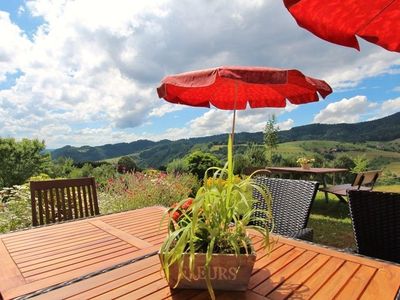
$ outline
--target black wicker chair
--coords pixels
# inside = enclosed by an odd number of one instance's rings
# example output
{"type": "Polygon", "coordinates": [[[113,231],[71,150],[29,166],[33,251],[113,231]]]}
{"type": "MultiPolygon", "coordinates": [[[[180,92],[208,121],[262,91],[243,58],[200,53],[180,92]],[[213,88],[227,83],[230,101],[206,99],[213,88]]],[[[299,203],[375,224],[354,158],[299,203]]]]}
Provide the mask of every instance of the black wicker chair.
{"type": "MultiPolygon", "coordinates": [[[[267,187],[272,199],[272,210],[274,225],[273,233],[305,240],[312,241],[313,237],[313,230],[310,228],[306,228],[310,213],[311,207],[317,193],[319,182],[287,179],[272,178],[261,176],[255,178],[257,183],[263,186],[267,187]]],[[[258,200],[254,203],[255,208],[266,209],[266,204],[262,195],[255,189],[253,191],[253,197],[258,200]]],[[[262,212],[256,212],[254,216],[258,217],[265,218],[262,212]]],[[[261,226],[266,226],[262,221],[256,221],[255,224],[261,226]]]]}
{"type": "Polygon", "coordinates": [[[368,191],[349,191],[349,197],[350,213],[352,220],[355,239],[358,253],[377,258],[400,263],[400,193],[395,193],[368,191]]]}

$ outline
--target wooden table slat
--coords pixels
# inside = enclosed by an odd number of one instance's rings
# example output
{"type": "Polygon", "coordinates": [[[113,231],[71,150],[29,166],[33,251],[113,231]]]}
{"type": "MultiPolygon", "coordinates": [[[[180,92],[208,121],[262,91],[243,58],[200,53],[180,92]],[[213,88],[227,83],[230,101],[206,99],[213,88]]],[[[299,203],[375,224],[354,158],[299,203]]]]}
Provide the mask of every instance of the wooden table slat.
{"type": "Polygon", "coordinates": [[[315,295],[314,293],[313,299],[319,299],[323,300],[327,298],[332,300],[341,290],[351,278],[361,265],[351,262],[345,262],[338,271],[333,274],[329,281],[322,287],[319,290],[315,295]]]}
{"type": "Polygon", "coordinates": [[[328,255],[318,254],[315,258],[311,260],[290,277],[286,279],[283,283],[272,292],[268,296],[274,299],[280,300],[281,299],[286,299],[290,295],[291,295],[294,290],[301,288],[305,281],[309,278],[328,261],[329,257],[328,255]]]}
{"type": "Polygon", "coordinates": [[[36,300],[53,299],[62,299],[60,298],[75,300],[87,299],[101,294],[113,288],[119,287],[128,282],[136,280],[160,270],[158,257],[154,256],[146,260],[139,261],[135,263],[122,268],[117,271],[110,271],[110,273],[105,273],[84,281],[79,282],[73,285],[47,293],[35,298],[36,300]]]}
{"type": "Polygon", "coordinates": [[[86,266],[63,273],[57,276],[50,277],[40,280],[30,282],[24,285],[13,288],[7,290],[2,292],[4,299],[11,299],[16,297],[22,295],[50,286],[67,281],[71,279],[79,277],[83,275],[103,269],[134,258],[139,257],[146,254],[157,250],[160,246],[154,246],[147,249],[142,249],[137,251],[132,254],[128,254],[103,261],[99,262],[99,263],[86,266]]]}
{"type": "Polygon", "coordinates": [[[357,299],[363,292],[366,287],[370,281],[368,278],[372,279],[377,269],[365,266],[361,266],[356,272],[350,279],[347,284],[337,295],[337,299],[357,299]]]}
{"type": "Polygon", "coordinates": [[[118,241],[118,239],[114,237],[110,236],[106,236],[102,238],[95,237],[91,239],[88,239],[81,243],[74,244],[63,247],[62,246],[55,248],[48,249],[43,251],[32,252],[27,252],[23,254],[19,255],[14,253],[11,253],[15,262],[19,263],[23,263],[25,262],[43,258],[44,257],[61,254],[62,255],[67,255],[71,252],[75,253],[96,247],[98,247],[101,245],[111,243],[118,241]]]}
{"type": "Polygon", "coordinates": [[[360,299],[364,300],[371,299],[379,299],[375,297],[379,291],[380,299],[394,299],[397,291],[392,287],[396,285],[398,290],[400,287],[400,282],[399,278],[400,272],[399,268],[389,267],[384,269],[380,269],[376,272],[366,288],[360,298],[360,299]]]}
{"type": "Polygon", "coordinates": [[[108,233],[113,235],[126,242],[140,249],[146,248],[152,246],[152,244],[134,236],[117,228],[115,228],[100,220],[92,220],[94,221],[90,221],[90,223],[100,228],[108,233]]]}
{"type": "Polygon", "coordinates": [[[317,253],[309,251],[306,251],[302,253],[287,265],[275,273],[271,276],[262,284],[257,287],[254,291],[262,295],[268,295],[272,292],[282,284],[287,281],[288,278],[294,274],[317,255],[317,253]]]}
{"type": "Polygon", "coordinates": [[[0,291],[6,287],[13,287],[25,284],[25,281],[19,269],[15,263],[9,255],[7,249],[0,239],[0,255],[1,261],[0,284],[0,291]]]}
{"type": "Polygon", "coordinates": [[[327,262],[327,263],[323,265],[300,287],[293,291],[291,297],[295,298],[297,297],[303,299],[308,299],[316,293],[329,279],[345,262],[345,260],[334,257],[331,257],[327,262]]]}

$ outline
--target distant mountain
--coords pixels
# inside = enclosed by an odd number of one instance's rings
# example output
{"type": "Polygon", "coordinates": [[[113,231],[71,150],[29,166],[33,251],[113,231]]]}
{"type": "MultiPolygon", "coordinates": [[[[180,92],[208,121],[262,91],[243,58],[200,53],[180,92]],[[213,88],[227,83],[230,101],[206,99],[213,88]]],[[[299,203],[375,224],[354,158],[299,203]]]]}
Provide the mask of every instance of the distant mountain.
{"type": "MultiPolygon", "coordinates": [[[[201,149],[208,148],[213,145],[225,145],[227,141],[227,134],[217,135],[204,137],[183,139],[175,141],[163,140],[157,142],[146,140],[140,140],[129,143],[108,144],[106,145],[93,147],[87,146],[78,147],[66,146],[52,151],[51,154],[53,159],[60,157],[70,157],[76,162],[91,161],[95,161],[127,155],[133,155],[143,167],[149,166],[158,167],[166,164],[173,159],[183,156],[196,146],[201,149]]],[[[391,141],[400,138],[400,111],[390,116],[384,118],[371,121],[349,124],[312,124],[303,126],[295,127],[289,130],[279,132],[279,141],[282,142],[312,140],[327,140],[345,142],[386,141],[391,141]]],[[[245,144],[250,142],[259,143],[263,143],[263,132],[250,133],[243,132],[235,134],[235,144],[245,144]]]]}
{"type": "Polygon", "coordinates": [[[303,126],[295,127],[289,130],[280,132],[280,141],[313,140],[330,140],[351,142],[376,141],[390,141],[400,137],[400,112],[395,113],[395,114],[376,120],[350,124],[342,123],[344,124],[312,124],[303,126]]]}

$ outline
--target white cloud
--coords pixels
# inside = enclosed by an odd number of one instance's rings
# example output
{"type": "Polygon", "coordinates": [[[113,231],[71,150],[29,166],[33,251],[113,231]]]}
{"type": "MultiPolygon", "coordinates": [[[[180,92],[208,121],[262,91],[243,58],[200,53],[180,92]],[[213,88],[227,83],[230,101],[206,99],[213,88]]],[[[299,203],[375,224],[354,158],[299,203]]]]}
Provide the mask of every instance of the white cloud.
{"type": "MultiPolygon", "coordinates": [[[[156,139],[168,139],[175,140],[180,139],[183,137],[198,137],[218,134],[229,133],[232,131],[233,115],[233,111],[220,110],[212,108],[201,116],[192,120],[183,128],[173,128],[169,129],[164,133],[156,136],[156,139]]],[[[289,110],[289,111],[293,109],[292,105],[285,108],[264,108],[250,109],[237,111],[235,123],[235,132],[256,132],[263,131],[268,120],[273,114],[278,116],[289,110]]],[[[289,129],[293,126],[294,121],[290,119],[278,124],[282,130],[289,129]]]]}
{"type": "Polygon", "coordinates": [[[376,107],[376,103],[369,103],[366,96],[356,96],[349,99],[345,98],[337,102],[331,103],[329,104],[314,117],[314,122],[317,123],[335,124],[336,123],[354,123],[359,121],[362,114],[368,113],[372,109],[370,108],[376,107]]]}
{"type": "Polygon", "coordinates": [[[287,130],[291,129],[294,125],[294,120],[292,119],[286,119],[288,120],[278,123],[277,124],[278,128],[279,126],[279,130],[287,130]]]}
{"type": "Polygon", "coordinates": [[[11,74],[16,72],[25,65],[26,61],[25,62],[26,57],[24,53],[30,52],[31,44],[20,28],[11,22],[9,14],[0,10],[0,34],[1,38],[0,47],[0,82],[6,80],[7,73],[11,74]]]}
{"type": "Polygon", "coordinates": [[[399,98],[391,99],[387,100],[383,102],[380,108],[379,117],[383,117],[396,113],[400,111],[400,96],[399,98]]]}
{"type": "MultiPolygon", "coordinates": [[[[20,70],[22,74],[12,87],[0,90],[0,121],[3,136],[30,137],[36,136],[45,138],[48,145],[53,148],[65,144],[89,144],[94,145],[132,138],[147,138],[192,136],[228,132],[231,127],[231,112],[211,110],[188,124],[185,128],[173,128],[168,131],[145,136],[133,133],[133,129],[150,122],[157,123],[157,118],[183,108],[160,103],[155,91],[160,79],[168,74],[221,65],[258,65],[301,69],[306,75],[324,78],[336,88],[353,87],[364,78],[392,72],[395,65],[400,65],[400,58],[397,53],[391,53],[371,44],[363,44],[361,53],[344,47],[334,46],[315,37],[298,27],[280,1],[272,0],[227,0],[202,2],[183,0],[178,5],[172,0],[135,1],[129,0],[99,1],[95,0],[32,0],[20,9],[21,15],[28,14],[42,18],[46,21],[34,34],[31,42],[20,27],[12,23],[7,13],[0,12],[0,81],[4,80],[6,75],[20,70]],[[82,128],[97,128],[93,132],[82,128]],[[48,129],[55,134],[46,134],[48,129]]],[[[271,111],[261,109],[238,112],[237,131],[261,131],[271,111]]],[[[293,110],[297,106],[289,105],[285,111],[293,110]]],[[[281,126],[292,126],[288,120],[281,126]]],[[[334,115],[327,110],[324,115],[334,115]]]]}
{"type": "Polygon", "coordinates": [[[166,114],[184,109],[184,107],[180,105],[177,105],[169,103],[166,103],[154,108],[149,114],[150,117],[154,116],[161,117],[165,115],[166,114]]]}

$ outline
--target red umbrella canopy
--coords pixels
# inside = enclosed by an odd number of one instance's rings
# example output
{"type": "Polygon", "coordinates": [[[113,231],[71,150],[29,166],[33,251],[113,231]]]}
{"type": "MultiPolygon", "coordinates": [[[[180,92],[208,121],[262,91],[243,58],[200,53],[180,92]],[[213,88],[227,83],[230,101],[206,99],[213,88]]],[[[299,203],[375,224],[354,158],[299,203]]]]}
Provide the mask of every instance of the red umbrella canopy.
{"type": "Polygon", "coordinates": [[[294,104],[298,104],[319,101],[318,93],[324,98],[332,92],[331,87],[324,81],[308,77],[297,70],[287,70],[271,68],[255,67],[242,67],[230,66],[196,71],[167,76],[162,81],[160,87],[157,88],[158,96],[172,103],[184,104],[189,106],[208,107],[212,105],[220,109],[230,110],[237,109],[245,109],[248,102],[251,108],[272,107],[286,107],[286,99],[294,104]]]}
{"type": "Polygon", "coordinates": [[[356,35],[370,42],[378,45],[391,51],[400,52],[400,0],[331,0],[327,1],[315,0],[283,0],[286,7],[296,20],[299,26],[303,27],[324,40],[341,45],[355,48],[359,50],[359,46],[356,35]]]}

